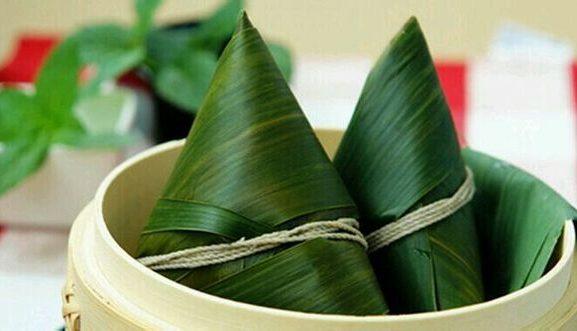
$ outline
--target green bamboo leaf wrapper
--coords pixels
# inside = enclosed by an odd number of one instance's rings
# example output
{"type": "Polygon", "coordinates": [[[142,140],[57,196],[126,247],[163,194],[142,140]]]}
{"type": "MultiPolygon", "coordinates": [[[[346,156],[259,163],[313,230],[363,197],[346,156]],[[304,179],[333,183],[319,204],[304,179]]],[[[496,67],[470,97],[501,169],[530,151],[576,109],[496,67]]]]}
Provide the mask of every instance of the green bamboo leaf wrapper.
{"type": "MultiPolygon", "coordinates": [[[[361,229],[367,234],[425,205],[453,195],[464,181],[466,173],[451,117],[425,40],[416,19],[411,18],[392,41],[369,75],[351,121],[336,154],[334,163],[359,209],[361,229]]],[[[407,313],[442,310],[480,302],[484,299],[478,242],[471,204],[467,204],[448,218],[403,238],[370,254],[372,263],[392,313],[407,313]]]]}
{"type": "MultiPolygon", "coordinates": [[[[233,241],[293,227],[318,220],[333,220],[343,217],[357,217],[357,210],[336,171],[323,150],[258,32],[243,14],[234,35],[220,58],[207,94],[185,144],[184,148],[140,238],[137,256],[157,255],[199,246],[233,241]]],[[[366,315],[386,313],[387,308],[365,251],[359,243],[321,239],[314,239],[222,264],[190,270],[176,270],[161,273],[187,286],[220,296],[244,302],[273,307],[308,312],[366,315]]]]}
{"type": "Polygon", "coordinates": [[[577,211],[557,193],[538,179],[507,163],[484,154],[466,149],[463,153],[465,161],[474,172],[477,191],[473,202],[482,252],[484,280],[487,299],[492,299],[520,289],[538,280],[546,270],[554,254],[555,246],[560,238],[565,221],[577,219],[577,211]]]}

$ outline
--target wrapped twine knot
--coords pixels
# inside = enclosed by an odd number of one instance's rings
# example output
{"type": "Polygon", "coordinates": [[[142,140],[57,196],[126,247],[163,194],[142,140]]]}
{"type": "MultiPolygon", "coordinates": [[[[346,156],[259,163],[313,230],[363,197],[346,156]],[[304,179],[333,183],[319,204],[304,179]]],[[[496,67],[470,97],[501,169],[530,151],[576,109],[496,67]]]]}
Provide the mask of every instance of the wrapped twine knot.
{"type": "Polygon", "coordinates": [[[358,229],[359,225],[355,219],[347,218],[342,218],[337,220],[312,222],[291,229],[269,233],[247,240],[243,239],[230,243],[210,245],[192,248],[161,255],[148,256],[138,259],[140,263],[154,270],[187,269],[193,269],[227,262],[231,261],[275,248],[285,244],[301,242],[318,238],[337,240],[346,240],[360,243],[366,250],[368,246],[362,234],[358,229]]]}
{"type": "Polygon", "coordinates": [[[143,257],[137,261],[153,270],[192,269],[229,262],[264,251],[270,250],[285,244],[295,243],[320,238],[335,240],[346,240],[358,243],[371,253],[404,237],[444,219],[457,211],[471,200],[475,191],[472,172],[467,167],[465,180],[454,195],[422,207],[371,233],[365,238],[359,230],[359,223],[353,218],[343,218],[336,220],[312,222],[291,229],[269,233],[247,240],[243,238],[235,242],[210,245],[186,249],[166,254],[143,257]]]}
{"type": "Polygon", "coordinates": [[[407,214],[399,219],[384,226],[366,236],[369,247],[368,251],[371,253],[400,239],[419,230],[431,225],[444,219],[456,212],[474,198],[475,188],[472,171],[466,167],[466,178],[454,195],[448,198],[441,199],[407,214]]]}

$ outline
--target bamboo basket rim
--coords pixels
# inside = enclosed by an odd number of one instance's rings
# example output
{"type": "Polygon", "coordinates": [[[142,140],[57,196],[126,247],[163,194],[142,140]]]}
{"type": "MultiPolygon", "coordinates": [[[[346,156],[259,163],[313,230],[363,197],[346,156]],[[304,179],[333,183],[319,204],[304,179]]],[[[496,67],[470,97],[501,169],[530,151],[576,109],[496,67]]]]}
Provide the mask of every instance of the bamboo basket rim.
{"type": "Polygon", "coordinates": [[[174,288],[188,295],[195,296],[199,299],[241,311],[247,311],[285,318],[294,318],[302,320],[314,320],[318,321],[351,323],[362,322],[366,323],[416,321],[425,321],[433,319],[446,318],[468,314],[501,305],[507,304],[527,294],[535,291],[546,285],[549,281],[560,273],[562,269],[571,264],[575,247],[575,229],[571,220],[567,220],[564,225],[562,237],[562,252],[560,258],[551,269],[535,282],[521,289],[500,297],[480,303],[441,311],[394,315],[373,315],[361,316],[328,314],[308,313],[261,306],[236,301],[208,294],[185,286],[169,279],[142,265],[120,246],[109,231],[103,216],[103,204],[108,188],[119,175],[138,163],[142,161],[167,151],[182,147],[185,139],[163,143],[148,149],[123,162],[112,171],[103,181],[97,190],[94,202],[96,214],[95,223],[96,229],[114,252],[126,263],[135,268],[144,275],[153,279],[165,286],[174,288]]]}

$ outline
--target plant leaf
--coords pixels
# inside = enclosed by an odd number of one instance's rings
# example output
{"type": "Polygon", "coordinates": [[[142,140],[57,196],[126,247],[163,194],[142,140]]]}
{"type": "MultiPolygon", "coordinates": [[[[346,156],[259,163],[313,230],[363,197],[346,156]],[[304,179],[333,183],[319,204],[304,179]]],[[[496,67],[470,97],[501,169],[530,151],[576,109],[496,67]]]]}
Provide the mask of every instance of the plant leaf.
{"type": "MultiPolygon", "coordinates": [[[[183,150],[139,241],[138,256],[156,255],[182,249],[252,237],[269,229],[280,230],[319,220],[331,220],[343,217],[357,217],[356,208],[277,67],[260,35],[244,14],[239,22],[237,31],[221,56],[206,98],[198,114],[183,150]],[[211,210],[207,218],[198,212],[199,208],[211,210]],[[179,202],[167,208],[166,200],[179,202]]],[[[163,274],[185,285],[239,301],[308,312],[355,314],[360,315],[385,313],[387,309],[365,252],[359,243],[316,239],[218,265],[191,270],[177,270],[163,274]]]]}
{"type": "Polygon", "coordinates": [[[191,36],[190,45],[194,48],[201,48],[215,52],[219,52],[223,43],[227,41],[235,30],[237,19],[243,7],[243,0],[226,0],[225,4],[220,8],[211,16],[202,22],[199,28],[191,36]]]}
{"type": "Polygon", "coordinates": [[[552,255],[556,244],[561,234],[565,220],[577,220],[577,211],[558,194],[540,180],[505,162],[471,150],[466,150],[462,153],[468,165],[474,171],[477,190],[474,202],[474,207],[483,255],[484,275],[484,280],[486,287],[487,299],[492,299],[507,294],[531,284],[542,276],[552,255]]]}
{"type": "Polygon", "coordinates": [[[2,89],[0,92],[0,142],[6,142],[14,140],[19,137],[26,136],[33,128],[38,127],[41,115],[33,98],[21,91],[13,89],[2,89]]]}
{"type": "Polygon", "coordinates": [[[284,76],[287,81],[290,81],[292,74],[292,61],[290,51],[285,47],[279,44],[273,43],[267,43],[269,49],[272,55],[284,76]]]}
{"type": "Polygon", "coordinates": [[[89,81],[82,91],[82,95],[85,96],[96,93],[102,82],[115,78],[141,64],[145,57],[144,43],[138,41],[137,37],[132,30],[119,26],[111,24],[103,24],[84,28],[77,33],[80,43],[80,54],[82,63],[95,65],[97,70],[96,76],[89,81]]]}
{"type": "Polygon", "coordinates": [[[161,67],[154,81],[156,89],[161,96],[184,110],[195,112],[200,105],[206,93],[214,71],[216,67],[217,58],[215,54],[211,52],[200,50],[195,50],[179,61],[173,64],[161,67]]]}
{"type": "Polygon", "coordinates": [[[43,163],[48,153],[50,142],[49,137],[41,133],[31,137],[24,137],[6,144],[0,148],[0,196],[16,186],[23,180],[35,172],[43,163]]]}
{"type": "Polygon", "coordinates": [[[54,133],[53,143],[58,144],[58,143],[77,148],[86,149],[116,149],[119,147],[127,146],[133,144],[138,138],[138,134],[108,132],[98,133],[87,133],[83,131],[71,130],[62,130],[54,133]]]}
{"type": "Polygon", "coordinates": [[[140,42],[143,42],[146,35],[149,31],[153,24],[154,14],[161,2],[161,0],[136,0],[135,8],[137,15],[136,32],[139,37],[140,42]]]}
{"type": "Polygon", "coordinates": [[[100,24],[82,28],[76,34],[80,42],[80,56],[83,64],[87,64],[108,62],[116,58],[121,54],[125,53],[127,48],[131,49],[138,46],[138,42],[133,31],[124,27],[114,24],[100,24]]]}
{"type": "Polygon", "coordinates": [[[45,130],[53,130],[61,126],[80,127],[73,114],[72,109],[77,97],[78,85],[78,78],[80,67],[79,50],[79,46],[77,38],[73,36],[66,39],[56,46],[49,56],[36,80],[35,85],[36,89],[35,100],[42,109],[42,114],[47,120],[45,130]]]}
{"type": "MultiPolygon", "coordinates": [[[[380,58],[368,77],[352,118],[335,157],[334,163],[359,209],[362,231],[367,234],[422,206],[453,195],[465,178],[465,170],[451,117],[425,41],[416,19],[411,18],[380,58]]],[[[469,204],[449,217],[425,229],[418,231],[374,252],[370,257],[391,310],[396,313],[406,313],[441,310],[484,301],[477,238],[471,205],[469,204]]]]}
{"type": "Polygon", "coordinates": [[[152,31],[148,34],[146,43],[147,51],[147,62],[153,71],[157,70],[162,67],[173,63],[178,59],[183,57],[192,48],[189,44],[193,34],[194,34],[198,27],[193,27],[191,28],[181,28],[172,30],[168,29],[157,29],[152,31]]]}

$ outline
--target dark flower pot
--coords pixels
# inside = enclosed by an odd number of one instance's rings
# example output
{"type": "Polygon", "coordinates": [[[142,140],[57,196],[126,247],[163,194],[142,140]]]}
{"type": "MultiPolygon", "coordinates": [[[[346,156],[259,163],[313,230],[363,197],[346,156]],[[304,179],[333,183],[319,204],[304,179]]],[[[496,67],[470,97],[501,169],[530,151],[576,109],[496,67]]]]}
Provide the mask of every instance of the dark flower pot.
{"type": "Polygon", "coordinates": [[[155,134],[154,138],[157,143],[161,143],[167,141],[185,138],[188,134],[190,130],[195,117],[194,114],[171,103],[160,95],[153,88],[152,92],[152,96],[154,108],[155,122],[155,134]]]}

